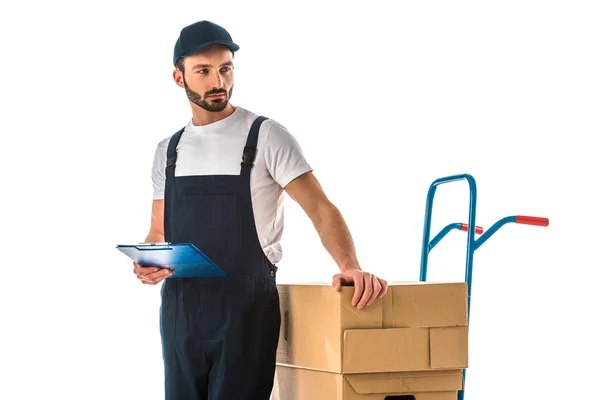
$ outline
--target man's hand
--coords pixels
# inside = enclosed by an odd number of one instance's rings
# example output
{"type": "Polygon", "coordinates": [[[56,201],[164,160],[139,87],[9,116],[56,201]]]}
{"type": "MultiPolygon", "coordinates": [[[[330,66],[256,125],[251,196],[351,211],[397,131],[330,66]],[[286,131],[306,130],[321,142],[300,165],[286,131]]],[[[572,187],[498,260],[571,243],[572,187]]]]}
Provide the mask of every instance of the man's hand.
{"type": "Polygon", "coordinates": [[[172,275],[172,271],[168,269],[162,269],[155,267],[142,267],[137,263],[133,261],[134,267],[133,273],[145,284],[155,285],[159,283],[164,279],[172,275]]]}
{"type": "Polygon", "coordinates": [[[352,301],[352,305],[360,309],[366,306],[370,306],[377,298],[383,298],[387,291],[388,282],[370,273],[359,270],[351,270],[335,275],[333,278],[333,287],[335,291],[339,291],[342,286],[355,286],[355,292],[352,301]]]}

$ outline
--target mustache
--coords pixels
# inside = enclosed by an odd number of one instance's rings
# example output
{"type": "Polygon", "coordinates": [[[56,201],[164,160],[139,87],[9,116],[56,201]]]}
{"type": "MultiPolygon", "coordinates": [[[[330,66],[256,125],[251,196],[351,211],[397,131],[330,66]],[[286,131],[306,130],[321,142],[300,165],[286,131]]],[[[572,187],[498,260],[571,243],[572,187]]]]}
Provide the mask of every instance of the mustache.
{"type": "Polygon", "coordinates": [[[205,93],[205,96],[215,95],[218,94],[222,94],[227,95],[227,91],[222,89],[218,90],[216,90],[210,91],[205,93]]]}

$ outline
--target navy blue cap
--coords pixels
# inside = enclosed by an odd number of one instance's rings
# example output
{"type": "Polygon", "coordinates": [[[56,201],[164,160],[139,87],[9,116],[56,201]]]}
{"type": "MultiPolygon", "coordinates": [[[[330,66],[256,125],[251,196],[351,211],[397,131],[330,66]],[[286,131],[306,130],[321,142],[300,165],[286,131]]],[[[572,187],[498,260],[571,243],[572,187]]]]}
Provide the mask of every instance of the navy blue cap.
{"type": "Polygon", "coordinates": [[[175,66],[179,58],[192,55],[198,52],[209,45],[218,44],[224,45],[234,52],[239,51],[239,46],[233,42],[231,37],[227,30],[220,26],[212,22],[203,20],[185,27],[181,30],[180,35],[176,42],[174,50],[173,62],[175,66]]]}

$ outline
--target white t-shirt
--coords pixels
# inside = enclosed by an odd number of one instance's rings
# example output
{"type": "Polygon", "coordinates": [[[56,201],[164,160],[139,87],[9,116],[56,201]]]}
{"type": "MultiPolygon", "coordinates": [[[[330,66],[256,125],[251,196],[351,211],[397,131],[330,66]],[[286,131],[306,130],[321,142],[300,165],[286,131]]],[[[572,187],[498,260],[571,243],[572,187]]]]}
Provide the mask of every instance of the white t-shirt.
{"type": "MultiPolygon", "coordinates": [[[[276,121],[269,119],[262,123],[258,137],[256,158],[251,173],[251,193],[258,237],[266,256],[274,264],[280,261],[282,254],[280,242],[283,231],[283,201],[285,193],[283,189],[290,181],[312,169],[306,160],[298,143],[288,130],[276,121]]],[[[191,120],[187,124],[177,147],[177,159],[174,176],[193,175],[212,175],[216,174],[239,175],[241,170],[241,160],[245,144],[252,124],[258,115],[238,106],[230,116],[217,122],[202,126],[194,126],[191,120]]],[[[155,155],[152,169],[153,199],[164,199],[166,157],[167,149],[172,134],[159,142],[155,155]]]]}

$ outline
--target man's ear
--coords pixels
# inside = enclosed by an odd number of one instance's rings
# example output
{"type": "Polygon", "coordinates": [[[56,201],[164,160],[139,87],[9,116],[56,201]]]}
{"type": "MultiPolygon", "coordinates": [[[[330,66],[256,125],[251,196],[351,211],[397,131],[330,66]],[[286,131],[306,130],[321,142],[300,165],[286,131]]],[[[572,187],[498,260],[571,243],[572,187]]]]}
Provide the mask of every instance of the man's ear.
{"type": "Polygon", "coordinates": [[[177,69],[173,71],[173,78],[176,84],[182,88],[184,88],[185,87],[183,79],[183,72],[177,69]]]}

